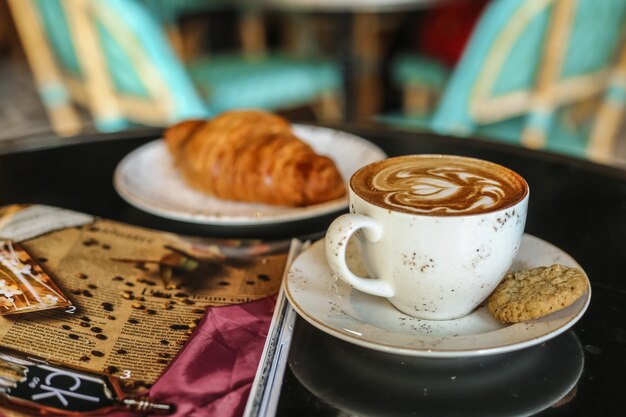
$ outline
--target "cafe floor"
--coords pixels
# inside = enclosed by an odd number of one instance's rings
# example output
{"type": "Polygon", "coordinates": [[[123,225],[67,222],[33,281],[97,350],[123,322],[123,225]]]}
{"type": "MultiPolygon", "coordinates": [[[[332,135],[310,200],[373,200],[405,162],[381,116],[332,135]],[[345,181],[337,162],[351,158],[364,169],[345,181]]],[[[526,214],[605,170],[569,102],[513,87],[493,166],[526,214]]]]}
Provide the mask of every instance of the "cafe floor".
{"type": "MultiPolygon", "coordinates": [[[[41,103],[38,95],[27,63],[21,59],[8,59],[0,56],[0,141],[14,140],[20,138],[50,137],[54,135],[44,108],[41,103]]],[[[622,131],[616,145],[615,160],[615,165],[626,169],[626,124],[625,122],[622,131]]],[[[84,134],[96,133],[87,113],[80,114],[84,134]]]]}
{"type": "MultiPolygon", "coordinates": [[[[0,56],[0,141],[14,140],[18,138],[25,138],[48,137],[54,135],[45,110],[37,92],[27,63],[20,59],[8,59],[0,56]]],[[[91,133],[95,132],[87,113],[81,114],[82,124],[85,128],[85,133],[91,133]]]]}

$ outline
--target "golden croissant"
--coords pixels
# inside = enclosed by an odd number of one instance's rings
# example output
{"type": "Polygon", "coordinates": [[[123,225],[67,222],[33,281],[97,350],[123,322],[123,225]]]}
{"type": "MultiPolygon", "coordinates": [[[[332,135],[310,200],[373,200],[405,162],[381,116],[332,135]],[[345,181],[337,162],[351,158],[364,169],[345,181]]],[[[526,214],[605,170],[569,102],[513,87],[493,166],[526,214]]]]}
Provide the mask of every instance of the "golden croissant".
{"type": "Polygon", "coordinates": [[[179,123],[165,130],[165,139],[176,166],[185,180],[191,187],[221,199],[299,207],[326,202],[345,195],[345,182],[331,158],[317,154],[308,144],[293,135],[289,122],[279,116],[261,111],[229,111],[209,120],[190,120],[179,123]]]}

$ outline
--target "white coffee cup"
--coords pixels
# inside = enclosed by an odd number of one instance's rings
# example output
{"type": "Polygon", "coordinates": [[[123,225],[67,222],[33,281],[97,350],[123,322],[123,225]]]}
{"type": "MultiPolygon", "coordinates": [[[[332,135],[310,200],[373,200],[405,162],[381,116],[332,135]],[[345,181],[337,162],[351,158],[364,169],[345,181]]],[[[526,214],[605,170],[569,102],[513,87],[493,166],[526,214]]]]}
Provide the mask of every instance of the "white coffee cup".
{"type": "Polygon", "coordinates": [[[350,180],[350,212],[335,219],[327,231],[325,242],[327,260],[334,273],[358,290],[386,298],[399,310],[414,317],[430,320],[444,320],[460,318],[470,313],[486,299],[510,268],[519,248],[525,224],[529,194],[528,184],[520,175],[500,165],[472,158],[444,155],[409,155],[376,162],[357,171],[350,180]],[[354,235],[357,240],[360,256],[370,277],[359,277],[350,271],[346,262],[347,241],[354,235]]]}

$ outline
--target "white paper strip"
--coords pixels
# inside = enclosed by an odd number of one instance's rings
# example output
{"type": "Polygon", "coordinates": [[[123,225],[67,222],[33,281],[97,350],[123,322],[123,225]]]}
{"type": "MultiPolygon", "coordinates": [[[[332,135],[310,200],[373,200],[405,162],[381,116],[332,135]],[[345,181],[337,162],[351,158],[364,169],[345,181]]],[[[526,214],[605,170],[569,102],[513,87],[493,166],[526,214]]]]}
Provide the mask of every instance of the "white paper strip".
{"type": "Polygon", "coordinates": [[[93,222],[96,217],[82,213],[56,207],[41,205],[34,205],[6,215],[8,216],[0,220],[0,238],[19,242],[33,238],[53,231],[71,227],[79,226],[93,222]]]}

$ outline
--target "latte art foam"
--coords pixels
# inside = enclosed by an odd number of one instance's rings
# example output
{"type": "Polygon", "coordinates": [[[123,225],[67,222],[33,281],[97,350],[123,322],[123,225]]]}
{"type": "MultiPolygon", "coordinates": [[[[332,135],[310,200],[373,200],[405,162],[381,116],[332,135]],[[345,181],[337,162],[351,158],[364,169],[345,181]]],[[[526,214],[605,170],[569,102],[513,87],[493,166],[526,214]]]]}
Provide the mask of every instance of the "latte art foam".
{"type": "Polygon", "coordinates": [[[527,185],[521,177],[508,169],[493,163],[470,158],[433,155],[417,155],[389,159],[370,165],[357,172],[351,182],[354,191],[363,198],[377,205],[394,210],[418,214],[449,216],[482,213],[494,211],[510,206],[521,200],[527,193],[527,185]]]}
{"type": "Polygon", "coordinates": [[[465,169],[457,167],[447,167],[419,169],[413,168],[411,162],[405,162],[403,165],[385,169],[373,177],[372,183],[375,188],[384,192],[384,200],[386,204],[398,208],[403,208],[414,212],[429,213],[436,210],[448,214],[461,214],[475,210],[486,211],[494,210],[501,205],[506,196],[505,188],[506,184],[500,181],[485,177],[477,173],[469,173],[465,169]]]}

